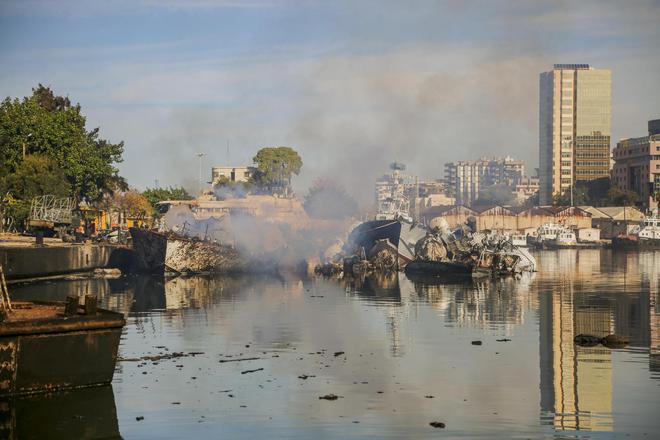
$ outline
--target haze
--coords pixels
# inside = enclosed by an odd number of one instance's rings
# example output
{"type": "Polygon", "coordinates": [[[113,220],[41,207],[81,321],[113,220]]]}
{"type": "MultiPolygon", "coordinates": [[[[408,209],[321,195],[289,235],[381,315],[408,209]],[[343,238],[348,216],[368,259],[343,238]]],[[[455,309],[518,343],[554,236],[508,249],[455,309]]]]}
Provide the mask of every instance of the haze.
{"type": "Polygon", "coordinates": [[[584,63],[613,70],[613,144],[619,138],[645,135],[647,120],[658,116],[660,59],[658,52],[660,8],[659,1],[438,2],[332,1],[161,1],[53,2],[0,0],[0,97],[24,97],[40,82],[81,104],[91,126],[100,126],[102,137],[127,143],[121,173],[138,189],[158,184],[197,187],[197,152],[204,152],[204,173],[209,175],[212,164],[246,165],[261,146],[288,145],[299,151],[304,161],[303,172],[294,182],[299,194],[318,176],[340,180],[363,204],[372,200],[374,178],[384,173],[389,162],[396,160],[406,163],[410,172],[425,178],[442,178],[444,162],[475,159],[480,156],[510,155],[525,161],[531,173],[538,164],[538,74],[556,63],[584,63]]]}

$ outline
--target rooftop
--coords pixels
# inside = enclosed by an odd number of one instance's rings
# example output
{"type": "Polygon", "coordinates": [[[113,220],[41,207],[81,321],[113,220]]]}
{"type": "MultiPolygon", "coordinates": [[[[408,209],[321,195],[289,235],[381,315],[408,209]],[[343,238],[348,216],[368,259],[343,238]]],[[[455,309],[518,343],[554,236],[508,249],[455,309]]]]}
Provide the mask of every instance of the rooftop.
{"type": "Polygon", "coordinates": [[[557,70],[561,69],[572,70],[588,70],[592,68],[587,64],[554,64],[554,69],[557,70]]]}

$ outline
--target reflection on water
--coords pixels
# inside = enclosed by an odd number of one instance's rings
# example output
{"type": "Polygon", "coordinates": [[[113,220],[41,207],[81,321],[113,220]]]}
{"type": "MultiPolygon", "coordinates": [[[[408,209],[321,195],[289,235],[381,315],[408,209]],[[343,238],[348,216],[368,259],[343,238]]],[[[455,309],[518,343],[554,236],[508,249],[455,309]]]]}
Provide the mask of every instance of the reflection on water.
{"type": "Polygon", "coordinates": [[[104,386],[65,392],[51,393],[46,395],[30,396],[23,396],[0,399],[0,438],[7,439],[79,439],[83,440],[100,439],[120,439],[114,396],[112,386],[104,386]]]}
{"type": "MultiPolygon", "coordinates": [[[[655,416],[660,403],[660,312],[657,307],[660,278],[660,252],[618,253],[606,250],[567,250],[537,252],[540,272],[524,277],[443,282],[394,274],[348,280],[300,279],[296,276],[264,277],[139,277],[114,280],[83,280],[14,287],[14,297],[60,299],[71,292],[100,294],[102,305],[124,312],[129,318],[120,349],[122,357],[197,351],[204,355],[157,362],[119,362],[114,382],[120,429],[125,438],[175,438],[186,437],[277,438],[345,437],[434,438],[440,433],[427,425],[434,420],[446,422],[445,437],[521,438],[626,436],[651,438],[660,434],[660,420],[655,416]],[[620,349],[575,346],[572,338],[581,333],[603,336],[613,333],[630,339],[630,345],[620,349]],[[318,396],[331,392],[343,397],[335,402],[318,401],[318,396]],[[218,361],[255,356],[253,361],[218,364],[218,361]],[[260,368],[256,373],[240,374],[246,370],[260,368]]],[[[26,418],[15,403],[5,403],[15,427],[26,418]]]]}

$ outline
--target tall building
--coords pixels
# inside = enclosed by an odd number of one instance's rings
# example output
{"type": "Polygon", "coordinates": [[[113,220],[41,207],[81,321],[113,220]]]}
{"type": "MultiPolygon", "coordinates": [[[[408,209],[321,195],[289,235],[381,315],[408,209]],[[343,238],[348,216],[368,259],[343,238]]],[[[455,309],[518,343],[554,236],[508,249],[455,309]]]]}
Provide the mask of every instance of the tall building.
{"type": "Polygon", "coordinates": [[[648,121],[648,136],[620,140],[613,152],[613,157],[615,162],[612,173],[612,184],[621,189],[633,191],[639,195],[645,207],[653,207],[657,204],[654,200],[654,194],[660,194],[660,119],[648,121]]]}
{"type": "Polygon", "coordinates": [[[524,163],[507,156],[503,158],[482,158],[476,161],[461,161],[445,164],[445,179],[451,196],[455,198],[457,204],[470,206],[478,199],[480,189],[497,184],[504,184],[513,188],[522,181],[524,174],[524,163]]]}
{"type": "Polygon", "coordinates": [[[587,181],[609,176],[610,164],[611,106],[611,71],[604,69],[595,69],[586,64],[555,64],[553,70],[540,74],[539,141],[539,200],[541,205],[552,204],[553,196],[563,193],[578,181],[587,181]]]}

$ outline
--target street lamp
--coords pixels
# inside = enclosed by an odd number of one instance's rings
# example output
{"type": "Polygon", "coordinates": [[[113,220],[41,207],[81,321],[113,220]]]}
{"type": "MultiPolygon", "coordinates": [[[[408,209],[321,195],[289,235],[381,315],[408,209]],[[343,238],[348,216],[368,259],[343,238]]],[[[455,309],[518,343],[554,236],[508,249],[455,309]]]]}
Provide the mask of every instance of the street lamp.
{"type": "Polygon", "coordinates": [[[198,192],[201,196],[202,191],[201,186],[202,188],[202,158],[204,155],[204,153],[200,152],[196,154],[199,159],[199,167],[198,186],[198,192]]]}

